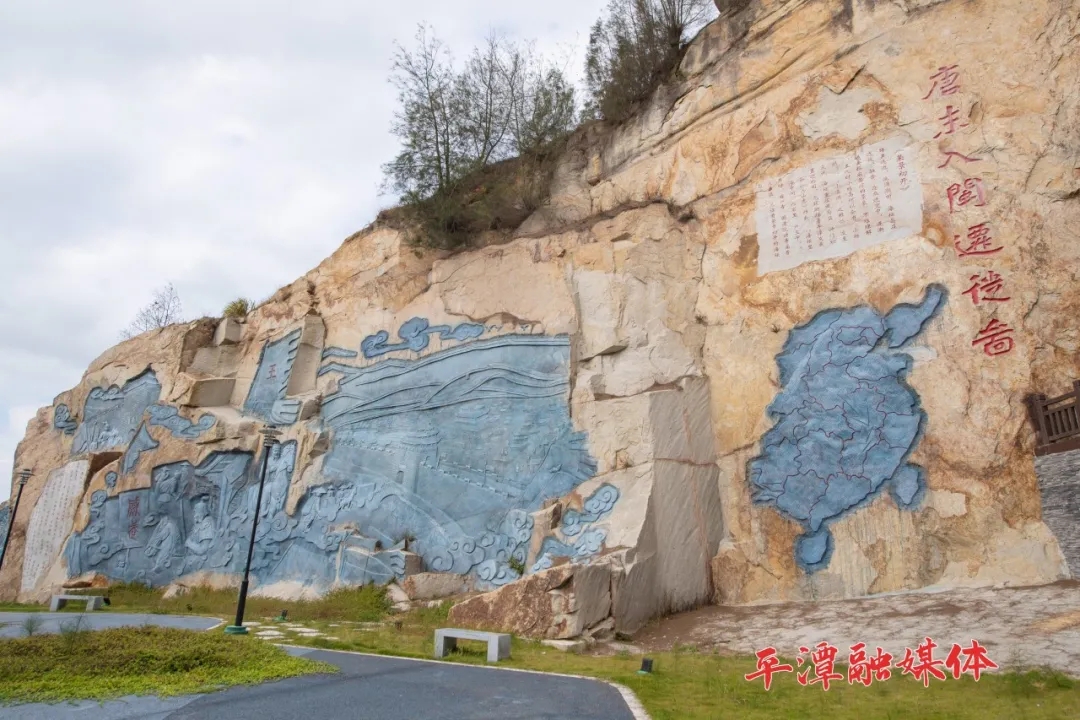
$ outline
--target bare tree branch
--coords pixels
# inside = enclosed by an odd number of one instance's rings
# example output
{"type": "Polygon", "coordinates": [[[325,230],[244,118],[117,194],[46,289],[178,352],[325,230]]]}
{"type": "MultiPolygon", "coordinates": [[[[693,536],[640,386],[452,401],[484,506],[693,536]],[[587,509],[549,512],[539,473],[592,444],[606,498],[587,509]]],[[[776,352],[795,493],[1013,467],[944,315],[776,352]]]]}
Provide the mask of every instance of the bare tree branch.
{"type": "Polygon", "coordinates": [[[182,309],[178,295],[171,283],[156,291],[152,302],[138,312],[130,325],[120,333],[123,339],[129,339],[148,331],[162,328],[182,321],[181,313],[182,309]]]}

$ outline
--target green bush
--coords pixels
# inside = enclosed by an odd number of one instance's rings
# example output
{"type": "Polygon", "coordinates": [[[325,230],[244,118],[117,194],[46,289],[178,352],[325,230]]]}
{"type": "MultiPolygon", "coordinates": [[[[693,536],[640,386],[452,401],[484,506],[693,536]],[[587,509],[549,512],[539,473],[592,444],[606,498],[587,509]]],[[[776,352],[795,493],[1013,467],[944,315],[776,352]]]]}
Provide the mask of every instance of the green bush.
{"type": "Polygon", "coordinates": [[[606,16],[598,20],[591,29],[586,60],[586,81],[588,92],[586,114],[619,123],[631,116],[676,69],[691,37],[715,12],[714,0],[609,0],[606,16]]]}
{"type": "Polygon", "coordinates": [[[114,629],[91,632],[77,630],[59,635],[44,635],[0,641],[0,702],[51,702],[79,699],[104,699],[131,694],[149,694],[170,695],[211,691],[235,684],[250,684],[315,672],[337,672],[332,666],[290,656],[269,643],[250,637],[228,636],[221,632],[198,632],[152,627],[114,629]]]}
{"type": "Polygon", "coordinates": [[[240,319],[245,318],[252,308],[252,303],[249,299],[241,297],[233,300],[226,305],[223,310],[223,317],[229,318],[240,319]]]}

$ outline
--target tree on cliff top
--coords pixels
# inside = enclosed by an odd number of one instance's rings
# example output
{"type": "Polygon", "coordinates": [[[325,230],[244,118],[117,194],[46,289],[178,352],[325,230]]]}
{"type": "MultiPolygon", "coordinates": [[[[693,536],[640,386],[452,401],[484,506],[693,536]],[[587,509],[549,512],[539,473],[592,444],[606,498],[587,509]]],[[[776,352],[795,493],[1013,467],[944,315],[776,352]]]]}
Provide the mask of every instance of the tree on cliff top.
{"type": "Polygon", "coordinates": [[[175,323],[182,322],[182,310],[179,296],[171,283],[157,290],[151,303],[139,311],[132,322],[121,334],[123,339],[129,339],[153,329],[160,329],[175,323]]]}
{"type": "Polygon", "coordinates": [[[715,12],[714,0],[609,0],[606,16],[598,20],[592,28],[586,57],[587,113],[616,123],[624,120],[666,80],[677,66],[687,43],[715,12]]]}
{"type": "Polygon", "coordinates": [[[569,133],[577,119],[574,89],[559,70],[499,34],[491,34],[458,71],[445,47],[425,26],[419,26],[412,50],[397,44],[390,80],[398,90],[399,107],[391,131],[403,141],[400,153],[383,167],[386,188],[395,191],[424,228],[423,244],[447,247],[458,245],[471,233],[514,224],[535,201],[535,162],[551,144],[569,133]],[[504,173],[488,171],[515,157],[522,161],[501,166],[504,173]]]}

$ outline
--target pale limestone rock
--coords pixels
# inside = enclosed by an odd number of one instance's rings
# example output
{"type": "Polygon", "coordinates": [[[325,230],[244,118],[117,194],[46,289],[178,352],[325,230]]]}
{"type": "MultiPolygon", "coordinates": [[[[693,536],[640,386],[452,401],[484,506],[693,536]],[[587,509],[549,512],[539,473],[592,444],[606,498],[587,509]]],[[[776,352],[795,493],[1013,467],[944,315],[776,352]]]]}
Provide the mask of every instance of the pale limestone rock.
{"type": "Polygon", "coordinates": [[[429,600],[443,598],[464,593],[469,591],[471,584],[467,576],[444,573],[421,572],[408,575],[401,583],[401,588],[405,595],[405,599],[414,601],[421,600],[429,600]]]}
{"type": "Polygon", "coordinates": [[[215,331],[213,342],[214,346],[229,345],[233,345],[239,342],[243,332],[242,322],[232,317],[226,317],[219,322],[215,331]]]}

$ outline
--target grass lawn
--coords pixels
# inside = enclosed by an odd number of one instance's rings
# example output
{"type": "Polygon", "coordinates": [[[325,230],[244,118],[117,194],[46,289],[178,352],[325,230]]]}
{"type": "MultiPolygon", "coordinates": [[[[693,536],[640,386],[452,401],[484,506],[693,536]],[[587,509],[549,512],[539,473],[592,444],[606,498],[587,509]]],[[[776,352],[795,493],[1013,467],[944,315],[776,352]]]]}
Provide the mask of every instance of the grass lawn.
{"type": "Polygon", "coordinates": [[[115,629],[91,632],[69,629],[61,633],[0,640],[0,703],[102,699],[134,694],[172,695],[211,691],[238,684],[251,684],[317,672],[337,672],[333,666],[293,657],[276,647],[250,637],[149,627],[115,629]]]}
{"type": "MultiPolygon", "coordinates": [[[[892,678],[869,687],[834,683],[830,691],[800,686],[792,674],[778,674],[767,693],[759,682],[746,682],[743,676],[756,668],[754,658],[724,656],[691,650],[652,654],[655,672],[645,676],[637,674],[642,658],[628,654],[613,655],[569,654],[537,643],[514,638],[511,659],[499,664],[516,668],[592,676],[615,681],[632,688],[655,720],[699,720],[718,718],[753,720],[826,717],[837,720],[914,719],[968,720],[1080,718],[1080,684],[1059,673],[1041,670],[986,674],[977,683],[968,676],[961,680],[936,681],[928,688],[895,670],[892,678]]],[[[434,628],[445,625],[449,604],[392,615],[380,588],[339,590],[318,601],[294,602],[249,598],[246,617],[285,634],[274,642],[392,655],[431,658],[434,628]],[[304,637],[291,628],[271,622],[285,608],[290,622],[321,631],[325,637],[304,637]]],[[[164,602],[159,591],[136,586],[118,586],[109,590],[112,612],[193,613],[231,619],[237,592],[198,590],[164,602]]],[[[449,661],[484,665],[484,645],[462,642],[449,661]]],[[[217,632],[205,635],[219,641],[238,641],[236,648],[250,648],[266,641],[251,638],[225,638],[217,632]]],[[[213,682],[221,682],[223,672],[213,671],[213,682]]],[[[5,697],[5,682],[0,680],[0,699],[5,697]]],[[[4,678],[4,660],[0,659],[0,678],[4,678]]]]}

